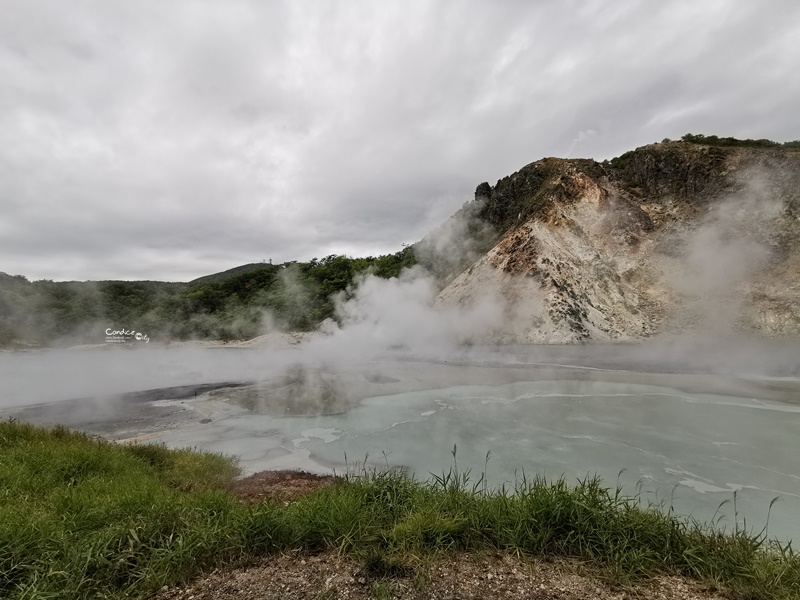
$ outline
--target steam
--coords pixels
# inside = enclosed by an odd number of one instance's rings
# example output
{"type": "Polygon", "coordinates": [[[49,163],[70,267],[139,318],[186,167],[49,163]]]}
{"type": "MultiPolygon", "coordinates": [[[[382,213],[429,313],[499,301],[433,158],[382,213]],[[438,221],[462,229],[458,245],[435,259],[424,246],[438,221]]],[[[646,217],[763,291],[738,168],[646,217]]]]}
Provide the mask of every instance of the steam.
{"type": "Polygon", "coordinates": [[[340,294],[336,300],[336,324],[328,324],[329,338],[319,342],[314,349],[327,355],[336,354],[362,358],[386,351],[400,351],[421,357],[442,358],[463,350],[465,346],[496,341],[497,333],[505,327],[509,312],[508,303],[496,289],[485,289],[468,305],[448,305],[436,302],[441,289],[486,252],[497,237],[494,228],[480,217],[486,198],[479,197],[465,206],[413,247],[419,265],[403,270],[397,278],[383,279],[368,273],[358,279],[348,294],[340,294]]]}
{"type": "Polygon", "coordinates": [[[340,324],[324,345],[350,356],[364,357],[377,351],[401,350],[420,355],[444,355],[464,345],[486,340],[491,331],[502,326],[505,310],[504,303],[498,296],[488,293],[469,307],[445,307],[436,304],[439,287],[435,278],[420,266],[403,271],[398,278],[384,279],[368,274],[358,283],[351,298],[338,297],[336,314],[340,324]]]}
{"type": "Polygon", "coordinates": [[[441,283],[446,283],[475,262],[482,254],[488,250],[497,236],[494,227],[479,217],[487,198],[476,197],[475,201],[467,203],[451,217],[414,246],[415,254],[419,263],[441,283]]]}
{"type": "Polygon", "coordinates": [[[585,143],[595,138],[598,134],[594,129],[580,130],[572,141],[568,151],[565,157],[570,158],[574,156],[576,152],[580,151],[585,143]]]}
{"type": "Polygon", "coordinates": [[[781,230],[781,216],[785,208],[781,199],[770,190],[766,178],[750,173],[743,192],[713,204],[694,228],[680,231],[671,235],[666,243],[673,247],[672,256],[661,256],[660,261],[667,283],[678,296],[679,306],[672,311],[673,324],[688,326],[696,333],[731,334],[743,325],[745,303],[753,283],[770,264],[781,230]]]}

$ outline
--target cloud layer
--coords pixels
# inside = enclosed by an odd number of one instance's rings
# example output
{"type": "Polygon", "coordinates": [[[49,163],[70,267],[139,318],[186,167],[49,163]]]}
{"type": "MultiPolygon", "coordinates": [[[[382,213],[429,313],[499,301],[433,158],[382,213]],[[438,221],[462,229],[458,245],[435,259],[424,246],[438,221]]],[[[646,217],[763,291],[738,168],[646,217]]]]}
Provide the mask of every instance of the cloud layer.
{"type": "Polygon", "coordinates": [[[187,279],[252,261],[304,259],[335,253],[358,255],[390,252],[419,239],[470,198],[477,182],[495,180],[544,155],[610,157],[638,145],[691,132],[784,140],[800,138],[800,80],[794,75],[800,60],[800,5],[793,1],[733,2],[482,2],[137,2],[8,0],[0,19],[0,271],[54,279],[187,279]]]}

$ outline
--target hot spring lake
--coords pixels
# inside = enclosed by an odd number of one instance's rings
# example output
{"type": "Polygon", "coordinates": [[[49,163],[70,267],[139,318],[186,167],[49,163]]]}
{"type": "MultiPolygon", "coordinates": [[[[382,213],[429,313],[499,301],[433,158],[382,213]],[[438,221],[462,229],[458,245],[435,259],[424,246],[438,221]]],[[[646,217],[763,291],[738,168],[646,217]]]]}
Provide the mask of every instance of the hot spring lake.
{"type": "Polygon", "coordinates": [[[577,347],[522,347],[468,350],[457,355],[423,357],[400,351],[344,360],[334,352],[311,352],[302,348],[214,349],[191,347],[98,348],[85,350],[0,353],[1,415],[40,424],[60,423],[112,439],[162,442],[170,446],[190,446],[238,456],[244,472],[288,468],[341,473],[366,466],[402,468],[422,479],[454,467],[453,447],[460,472],[470,469],[472,482],[484,474],[491,489],[537,475],[573,481],[597,474],[612,488],[619,483],[628,495],[638,494],[642,503],[657,502],[701,521],[717,520],[719,527],[734,527],[734,491],[739,525],[758,531],[765,525],[770,501],[779,496],[769,516],[769,536],[800,540],[800,368],[796,346],[764,345],[749,349],[606,346],[577,347]]]}

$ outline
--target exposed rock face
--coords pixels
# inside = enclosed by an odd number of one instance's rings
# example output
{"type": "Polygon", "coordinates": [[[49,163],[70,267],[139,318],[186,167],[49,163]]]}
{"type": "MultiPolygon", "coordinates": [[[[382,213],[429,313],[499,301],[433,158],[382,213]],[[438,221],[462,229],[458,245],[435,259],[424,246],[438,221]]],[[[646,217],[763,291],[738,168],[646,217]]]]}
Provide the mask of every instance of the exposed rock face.
{"type": "Polygon", "coordinates": [[[631,340],[663,332],[693,330],[715,334],[746,330],[775,335],[800,334],[800,153],[783,150],[711,147],[680,142],[666,142],[637,149],[609,163],[586,160],[542,159],[497,182],[478,186],[475,202],[465,207],[457,217],[474,216],[495,229],[489,243],[480,239],[484,252],[441,291],[439,304],[470,304],[483,294],[498,293],[504,298],[508,323],[494,336],[505,342],[566,343],[599,340],[631,340]]]}

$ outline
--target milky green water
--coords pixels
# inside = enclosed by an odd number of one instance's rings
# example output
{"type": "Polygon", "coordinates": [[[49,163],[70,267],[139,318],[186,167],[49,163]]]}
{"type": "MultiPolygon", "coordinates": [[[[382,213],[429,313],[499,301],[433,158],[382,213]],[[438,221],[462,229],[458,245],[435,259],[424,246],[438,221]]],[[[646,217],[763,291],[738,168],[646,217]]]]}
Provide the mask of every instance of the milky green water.
{"type": "Polygon", "coordinates": [[[523,474],[575,480],[597,473],[611,488],[621,483],[630,495],[639,492],[642,503],[662,502],[677,512],[703,521],[718,520],[719,527],[734,528],[734,490],[739,526],[759,530],[765,525],[770,501],[779,496],[770,518],[770,533],[783,539],[800,539],[800,405],[708,394],[690,394],[658,386],[587,381],[554,380],[516,383],[499,386],[466,386],[370,398],[345,414],[313,417],[273,418],[249,414],[226,419],[223,440],[204,444],[210,449],[225,451],[247,448],[242,464],[251,471],[277,457],[302,455],[314,463],[344,472],[367,459],[368,465],[403,467],[423,478],[446,471],[454,465],[453,446],[460,470],[471,469],[473,482],[485,471],[489,486],[513,485],[523,474]],[[276,446],[257,442],[268,432],[282,441],[276,446]]]}

